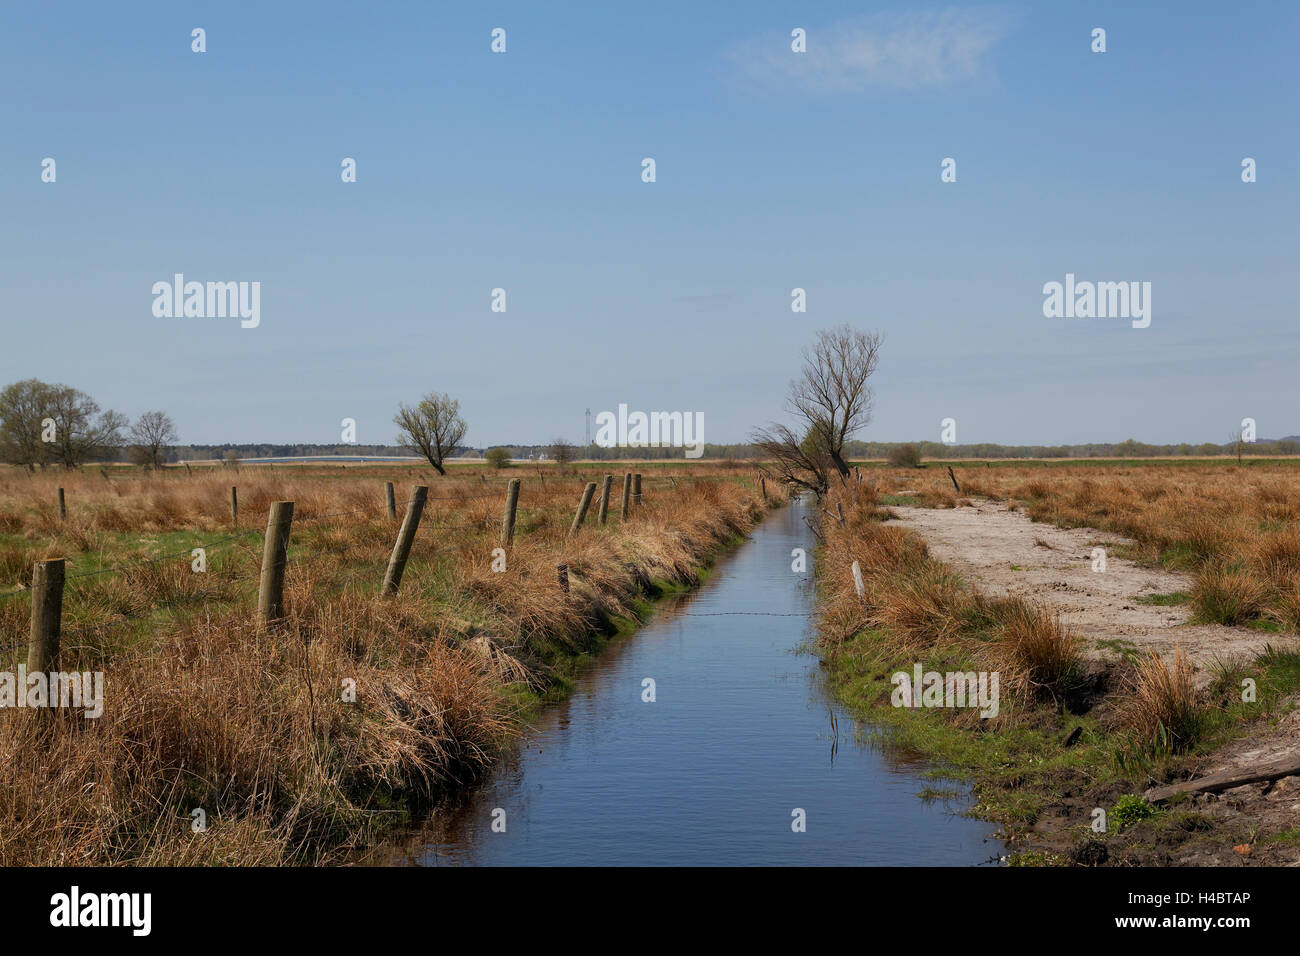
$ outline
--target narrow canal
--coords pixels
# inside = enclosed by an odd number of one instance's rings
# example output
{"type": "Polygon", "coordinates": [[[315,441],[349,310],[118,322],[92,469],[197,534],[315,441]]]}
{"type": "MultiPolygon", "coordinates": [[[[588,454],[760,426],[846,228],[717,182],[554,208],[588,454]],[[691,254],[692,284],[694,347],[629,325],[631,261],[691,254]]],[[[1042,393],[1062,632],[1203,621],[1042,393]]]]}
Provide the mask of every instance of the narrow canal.
{"type": "Polygon", "coordinates": [[[801,518],[809,509],[798,502],[769,515],[745,544],[718,564],[707,585],[658,609],[648,627],[611,645],[579,680],[571,699],[546,708],[516,753],[504,760],[484,785],[456,806],[439,809],[425,828],[386,861],[424,865],[972,865],[986,862],[1003,849],[989,836],[993,825],[958,815],[969,800],[926,802],[917,796],[928,784],[921,767],[901,765],[859,739],[858,728],[823,692],[817,657],[801,649],[812,639],[812,540],[801,518]],[[807,551],[809,573],[792,572],[794,548],[807,551]],[[806,830],[795,832],[796,811],[803,811],[806,830]],[[647,702],[647,679],[653,681],[654,702],[647,702]]]}

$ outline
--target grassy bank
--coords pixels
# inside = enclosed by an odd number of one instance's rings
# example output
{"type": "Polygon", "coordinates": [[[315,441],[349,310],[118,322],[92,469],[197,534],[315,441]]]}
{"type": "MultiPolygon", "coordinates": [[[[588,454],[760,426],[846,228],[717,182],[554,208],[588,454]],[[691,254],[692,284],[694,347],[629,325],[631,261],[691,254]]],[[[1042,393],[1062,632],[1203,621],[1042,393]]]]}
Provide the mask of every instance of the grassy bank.
{"type": "MultiPolygon", "coordinates": [[[[1116,654],[1101,661],[1084,656],[1084,637],[1063,625],[1048,607],[1020,597],[988,598],[930,555],[923,540],[889,521],[890,509],[866,483],[833,490],[826,509],[844,508],[845,522],[825,518],[819,567],[820,645],[833,691],[859,716],[877,727],[881,746],[921,755],[935,766],[935,775],[959,779],[973,787],[977,802],[972,812],[1003,827],[1016,863],[1192,863],[1227,848],[1256,860],[1290,861],[1296,850],[1283,813],[1251,823],[1216,797],[1195,797],[1156,807],[1138,797],[1150,785],[1184,777],[1208,751],[1245,734],[1261,733],[1289,718],[1300,682],[1300,655],[1278,644],[1251,660],[1220,660],[1209,682],[1197,682],[1188,660],[1116,654]],[[985,720],[974,707],[898,707],[893,674],[912,674],[915,665],[939,673],[999,673],[1000,704],[997,715],[985,720]],[[1244,702],[1240,682],[1249,676],[1257,683],[1257,699],[1244,702]],[[864,595],[859,598],[849,569],[857,560],[864,576],[864,595]],[[1097,810],[1106,811],[1106,830],[1096,833],[1097,810]]],[[[943,488],[901,470],[880,483],[909,499],[946,504],[943,488]]]]}
{"type": "Polygon", "coordinates": [[[338,861],[422,813],[439,795],[473,784],[521,732],[528,710],[547,697],[565,693],[574,672],[612,637],[635,626],[653,595],[697,584],[704,568],[757,522],[765,506],[747,471],[709,466],[646,478],[643,503],[620,522],[618,490],[606,526],[592,514],[578,535],[567,535],[584,484],[604,473],[448,475],[265,468],[154,475],[0,473],[0,640],[9,672],[23,660],[30,601],[24,586],[33,560],[61,555],[69,559],[60,670],[104,672],[104,713],[96,720],[71,712],[0,711],[0,864],[321,864],[338,861]],[[280,499],[296,501],[286,583],[287,618],[279,628],[259,633],[253,616],[267,507],[280,499]],[[430,500],[397,598],[376,596],[397,526],[384,509],[383,480],[397,481],[399,504],[412,482],[430,484],[430,500]],[[498,540],[506,477],[523,477],[515,543],[501,566],[498,540]],[[238,485],[241,525],[230,524],[229,486],[238,485]],[[68,520],[58,520],[56,485],[67,489],[68,520]],[[555,565],[568,564],[569,592],[560,589],[555,565]],[[207,566],[196,572],[192,552],[203,547],[207,566]]]}

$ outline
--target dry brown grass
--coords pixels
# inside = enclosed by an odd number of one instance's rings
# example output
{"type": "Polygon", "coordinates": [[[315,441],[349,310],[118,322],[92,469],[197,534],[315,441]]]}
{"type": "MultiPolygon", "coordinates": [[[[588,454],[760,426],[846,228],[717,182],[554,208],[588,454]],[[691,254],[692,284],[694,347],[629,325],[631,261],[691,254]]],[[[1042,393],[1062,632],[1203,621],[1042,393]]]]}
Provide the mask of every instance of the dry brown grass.
{"type": "Polygon", "coordinates": [[[1121,705],[1120,721],[1136,739],[1156,749],[1177,752],[1184,750],[1197,740],[1206,709],[1196,693],[1194,667],[1179,647],[1172,668],[1154,651],[1137,668],[1130,692],[1121,705]]]}
{"type": "MultiPolygon", "coordinates": [[[[989,600],[969,587],[948,567],[930,557],[923,539],[899,526],[882,523],[873,488],[854,497],[843,488],[833,488],[823,507],[832,512],[838,504],[846,513],[845,525],[826,519],[820,525],[826,540],[822,565],[830,570],[822,576],[820,642],[833,655],[841,644],[865,629],[885,631],[890,654],[904,653],[927,665],[956,655],[999,671],[1005,688],[1025,699],[1046,697],[1063,704],[1078,686],[1082,669],[1080,639],[1044,608],[1016,598],[989,600]],[[859,598],[849,568],[856,560],[863,574],[864,594],[859,598]]],[[[941,508],[946,497],[942,488],[926,491],[941,508]]],[[[954,507],[958,500],[950,490],[946,496],[954,507]]]]}
{"type": "MultiPolygon", "coordinates": [[[[644,505],[623,525],[615,498],[608,526],[596,527],[595,509],[576,538],[565,536],[587,474],[542,477],[514,469],[486,484],[475,474],[439,478],[398,470],[251,469],[138,477],[0,472],[0,596],[25,586],[32,561],[57,555],[69,558],[61,670],[104,670],[104,716],[7,710],[0,714],[0,864],[264,864],[338,861],[427,800],[476,780],[520,729],[519,694],[543,689],[569,654],[597,648],[615,617],[630,617],[652,581],[691,583],[700,565],[755,522],[764,510],[749,469],[709,467],[698,472],[645,470],[644,505]],[[260,634],[252,617],[266,508],[275,500],[296,501],[286,585],[287,618],[281,627],[260,634]],[[376,596],[397,526],[383,511],[383,480],[399,484],[399,510],[412,483],[429,483],[431,498],[397,599],[376,596]],[[515,542],[505,572],[492,571],[506,478],[524,478],[515,542]],[[208,571],[192,573],[190,547],[208,545],[208,571]],[[239,486],[241,527],[229,526],[229,487],[239,486]],[[571,593],[561,593],[554,568],[562,560],[570,565],[571,593]],[[69,521],[58,521],[55,488],[67,488],[69,521]],[[193,809],[207,813],[207,833],[191,832],[193,809]]],[[[0,601],[0,647],[25,641],[30,602],[22,590],[0,601]]],[[[25,652],[7,649],[5,669],[13,670],[25,652]]]]}

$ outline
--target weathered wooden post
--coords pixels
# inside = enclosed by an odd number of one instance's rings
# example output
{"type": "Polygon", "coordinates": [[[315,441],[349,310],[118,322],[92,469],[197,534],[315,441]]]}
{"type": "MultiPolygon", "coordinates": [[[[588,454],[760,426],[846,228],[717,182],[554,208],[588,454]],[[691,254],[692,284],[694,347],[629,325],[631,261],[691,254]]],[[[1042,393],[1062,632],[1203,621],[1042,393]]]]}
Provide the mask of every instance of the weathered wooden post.
{"type": "Polygon", "coordinates": [[[232,485],[231,489],[230,504],[231,517],[232,525],[238,525],[238,510],[237,487],[232,485]]]}
{"type": "Polygon", "coordinates": [[[865,588],[860,563],[856,560],[852,562],[851,569],[857,595],[860,599],[864,597],[865,593],[865,588]]]}
{"type": "Polygon", "coordinates": [[[766,502],[767,500],[767,496],[765,486],[765,477],[760,475],[759,480],[761,496],[763,501],[766,502]]]}
{"type": "Polygon", "coordinates": [[[60,519],[62,521],[66,520],[67,516],[65,498],[65,492],[63,487],[58,487],[58,504],[60,519]]]}
{"type": "MultiPolygon", "coordinates": [[[[57,669],[57,659],[60,641],[62,602],[65,578],[65,559],[52,559],[34,563],[32,576],[31,619],[27,665],[28,673],[44,672],[57,669]]],[[[18,691],[25,694],[25,687],[18,691]]]]}
{"type": "Polygon", "coordinates": [[[612,475],[608,475],[604,478],[598,514],[598,524],[602,526],[606,524],[610,496],[613,477],[612,475]]]}
{"type": "Polygon", "coordinates": [[[192,476],[192,471],[190,466],[188,462],[184,462],[187,473],[187,476],[192,476]]]}
{"type": "Polygon", "coordinates": [[[268,515],[259,587],[258,606],[258,624],[264,628],[284,617],[283,589],[287,560],[287,552],[295,502],[289,501],[272,502],[268,515]]]}
{"type": "Polygon", "coordinates": [[[568,570],[568,563],[559,563],[557,566],[557,575],[559,584],[564,594],[570,594],[568,570]]]}
{"type": "Polygon", "coordinates": [[[396,518],[395,492],[393,482],[389,481],[385,483],[385,495],[387,515],[391,520],[396,518]]]}
{"type": "Polygon", "coordinates": [[[575,534],[580,530],[590,506],[596,487],[596,482],[589,482],[586,486],[569,532],[570,537],[575,534]]]}
{"type": "Polygon", "coordinates": [[[841,502],[837,502],[836,507],[837,515],[839,523],[842,527],[846,525],[841,502]]]}
{"type": "Polygon", "coordinates": [[[381,596],[393,596],[397,592],[427,498],[428,486],[416,486],[412,490],[406,509],[405,515],[391,556],[381,588],[381,596]]]}
{"type": "Polygon", "coordinates": [[[642,501],[641,490],[642,475],[639,473],[634,473],[633,478],[632,498],[635,505],[640,506],[642,501]]]}
{"type": "Polygon", "coordinates": [[[626,522],[629,514],[629,508],[632,480],[632,473],[626,473],[624,480],[622,501],[621,514],[621,520],[626,522]]]}
{"type": "Polygon", "coordinates": [[[509,481],[501,537],[501,546],[506,547],[512,547],[520,485],[520,479],[514,478],[509,481]]]}
{"type": "Polygon", "coordinates": [[[952,467],[948,466],[947,470],[953,485],[957,493],[960,494],[961,490],[953,471],[952,467]]]}

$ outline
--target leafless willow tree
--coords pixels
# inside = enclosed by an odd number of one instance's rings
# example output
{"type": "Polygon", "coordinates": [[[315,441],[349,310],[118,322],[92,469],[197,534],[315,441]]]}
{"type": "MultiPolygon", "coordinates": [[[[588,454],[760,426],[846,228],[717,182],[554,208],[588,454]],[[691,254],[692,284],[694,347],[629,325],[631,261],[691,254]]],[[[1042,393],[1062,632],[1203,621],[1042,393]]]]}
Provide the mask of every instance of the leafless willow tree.
{"type": "Polygon", "coordinates": [[[820,494],[826,490],[833,471],[845,477],[851,472],[843,456],[844,444],[870,422],[873,396],[869,381],[877,367],[882,340],[880,333],[857,330],[847,325],[819,331],[813,346],[802,351],[804,362],[800,377],[791,382],[786,404],[801,421],[795,428],[777,424],[754,430],[751,440],[769,460],[777,478],[820,494]]]}
{"type": "Polygon", "coordinates": [[[465,436],[467,425],[459,413],[459,403],[445,393],[429,393],[415,406],[411,408],[402,403],[393,421],[402,431],[398,443],[423,455],[440,475],[445,475],[444,460],[455,451],[465,436]]]}
{"type": "Polygon", "coordinates": [[[130,430],[130,439],[134,446],[134,456],[138,462],[157,468],[161,466],[163,449],[179,441],[179,435],[173,421],[162,411],[149,411],[141,414],[130,430]]]}

